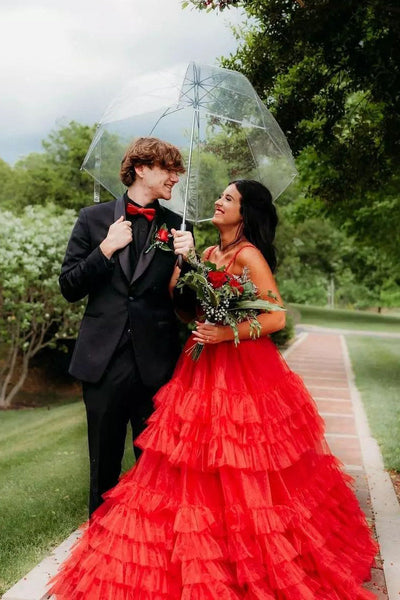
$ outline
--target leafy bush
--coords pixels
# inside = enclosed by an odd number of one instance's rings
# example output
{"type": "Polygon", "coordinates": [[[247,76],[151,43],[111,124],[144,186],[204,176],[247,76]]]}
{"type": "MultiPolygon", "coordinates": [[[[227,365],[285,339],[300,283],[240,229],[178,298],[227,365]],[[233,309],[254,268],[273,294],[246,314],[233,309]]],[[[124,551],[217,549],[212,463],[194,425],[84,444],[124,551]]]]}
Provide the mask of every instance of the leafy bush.
{"type": "Polygon", "coordinates": [[[70,305],[62,298],[58,284],[58,277],[68,238],[76,216],[74,210],[67,210],[60,214],[53,204],[46,206],[29,206],[18,216],[6,211],[0,213],[0,342],[4,343],[7,351],[0,376],[0,407],[8,407],[22,386],[27,374],[30,360],[44,347],[55,345],[57,341],[75,337],[81,316],[79,305],[70,305]]]}
{"type": "Polygon", "coordinates": [[[295,320],[293,315],[288,311],[286,315],[286,323],[285,328],[279,331],[272,333],[270,337],[277,346],[281,348],[286,347],[289,343],[294,337],[295,333],[295,320]]]}

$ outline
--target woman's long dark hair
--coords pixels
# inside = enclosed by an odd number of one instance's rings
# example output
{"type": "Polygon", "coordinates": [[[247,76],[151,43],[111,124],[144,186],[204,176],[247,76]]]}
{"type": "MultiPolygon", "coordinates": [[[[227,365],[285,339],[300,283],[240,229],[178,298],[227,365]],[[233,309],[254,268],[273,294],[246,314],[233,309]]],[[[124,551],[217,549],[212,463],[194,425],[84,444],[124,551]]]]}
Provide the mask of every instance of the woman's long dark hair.
{"type": "Polygon", "coordinates": [[[241,196],[241,213],[243,217],[243,233],[246,238],[259,249],[268,263],[273,273],[276,269],[277,263],[275,248],[273,244],[276,228],[278,223],[278,219],[275,207],[273,203],[271,194],[265,186],[254,180],[237,180],[230,183],[235,185],[241,196]]]}

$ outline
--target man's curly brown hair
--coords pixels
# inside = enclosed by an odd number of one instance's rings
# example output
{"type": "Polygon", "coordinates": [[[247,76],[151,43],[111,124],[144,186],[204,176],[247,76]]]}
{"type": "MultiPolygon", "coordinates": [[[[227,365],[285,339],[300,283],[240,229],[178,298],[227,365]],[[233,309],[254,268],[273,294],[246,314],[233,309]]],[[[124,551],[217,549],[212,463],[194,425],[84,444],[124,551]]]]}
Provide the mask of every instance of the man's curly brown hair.
{"type": "Polygon", "coordinates": [[[134,182],[136,175],[134,166],[146,165],[152,167],[156,165],[163,169],[175,171],[179,173],[184,173],[185,171],[181,154],[177,147],[167,142],[151,137],[140,137],[133,141],[126,151],[121,163],[120,178],[123,184],[128,187],[134,182]]]}

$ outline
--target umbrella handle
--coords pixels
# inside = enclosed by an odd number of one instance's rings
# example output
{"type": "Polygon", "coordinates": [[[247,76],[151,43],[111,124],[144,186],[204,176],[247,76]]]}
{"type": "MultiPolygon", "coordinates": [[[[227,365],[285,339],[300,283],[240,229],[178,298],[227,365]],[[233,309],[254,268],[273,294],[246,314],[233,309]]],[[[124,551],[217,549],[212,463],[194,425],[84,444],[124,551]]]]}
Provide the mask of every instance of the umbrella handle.
{"type": "MultiPolygon", "coordinates": [[[[181,268],[182,268],[183,261],[183,257],[182,255],[178,255],[177,262],[178,267],[181,268]]],[[[182,221],[180,228],[180,231],[186,231],[186,225],[185,221],[182,221]]]]}

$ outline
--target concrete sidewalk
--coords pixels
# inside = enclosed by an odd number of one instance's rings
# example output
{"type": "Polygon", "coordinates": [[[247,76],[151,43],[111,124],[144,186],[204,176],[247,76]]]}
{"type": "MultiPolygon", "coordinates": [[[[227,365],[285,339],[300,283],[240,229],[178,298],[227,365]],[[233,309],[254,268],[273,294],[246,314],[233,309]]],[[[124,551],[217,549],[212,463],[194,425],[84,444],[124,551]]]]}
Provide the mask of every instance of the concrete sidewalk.
{"type": "MultiPolygon", "coordinates": [[[[301,375],[313,396],[326,423],[326,437],[333,453],[344,463],[346,469],[355,481],[355,490],[360,503],[377,537],[381,550],[372,573],[372,581],[366,586],[376,594],[378,600],[400,600],[400,510],[390,478],[384,470],[378,446],[371,436],[360,398],[355,385],[344,336],[330,330],[323,333],[318,332],[302,333],[296,342],[285,352],[285,358],[292,369],[301,375]]],[[[66,557],[76,537],[75,533],[3,596],[3,600],[44,600],[47,581],[56,571],[58,566],[66,557]]]]}
{"type": "Polygon", "coordinates": [[[303,332],[335,334],[351,335],[355,335],[371,337],[390,338],[395,338],[400,339],[400,333],[395,332],[377,331],[362,329],[349,329],[333,327],[322,327],[318,325],[313,325],[301,323],[295,326],[297,336],[303,332]]]}
{"type": "Polygon", "coordinates": [[[320,413],[326,423],[326,438],[333,453],[344,463],[346,471],[354,478],[355,492],[380,545],[380,554],[377,558],[372,573],[372,580],[365,586],[375,593],[379,600],[400,600],[400,508],[389,475],[384,471],[382,459],[377,443],[371,436],[359,393],[355,386],[345,338],[333,330],[319,330],[322,332],[302,333],[299,338],[286,353],[285,357],[290,367],[301,376],[316,401],[320,413]]]}

